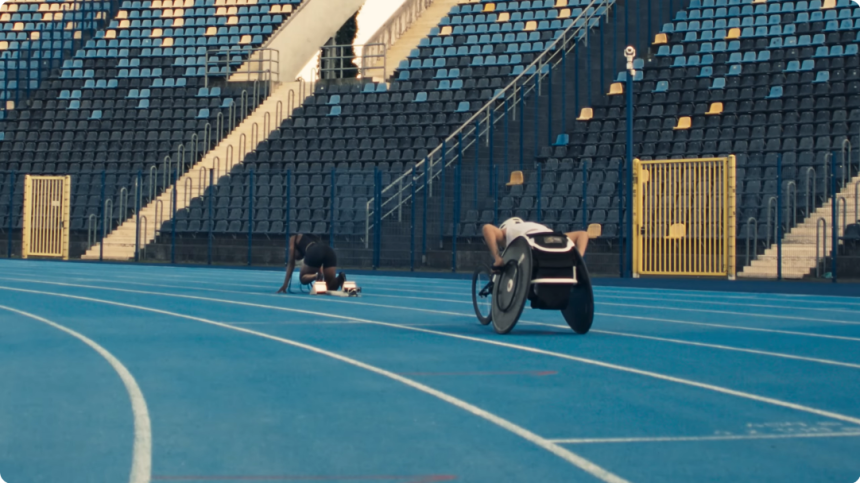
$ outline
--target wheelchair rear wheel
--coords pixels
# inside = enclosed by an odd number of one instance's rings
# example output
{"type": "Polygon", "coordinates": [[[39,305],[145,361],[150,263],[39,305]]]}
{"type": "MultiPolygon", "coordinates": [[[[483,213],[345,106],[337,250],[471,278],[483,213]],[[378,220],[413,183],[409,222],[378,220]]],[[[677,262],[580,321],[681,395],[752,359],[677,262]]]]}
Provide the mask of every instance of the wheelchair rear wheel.
{"type": "Polygon", "coordinates": [[[488,265],[482,264],[474,271],[472,279],[472,300],[475,313],[479,321],[483,325],[491,324],[492,318],[493,272],[488,265]]]}

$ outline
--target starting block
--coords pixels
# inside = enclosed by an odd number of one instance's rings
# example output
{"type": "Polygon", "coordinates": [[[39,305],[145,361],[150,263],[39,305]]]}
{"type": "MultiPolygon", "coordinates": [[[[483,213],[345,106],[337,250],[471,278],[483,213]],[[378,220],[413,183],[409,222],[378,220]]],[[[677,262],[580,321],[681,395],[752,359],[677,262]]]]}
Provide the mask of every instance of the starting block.
{"type": "Polygon", "coordinates": [[[340,290],[331,291],[327,289],[327,284],[323,281],[317,281],[312,284],[310,294],[315,295],[328,295],[342,297],[358,297],[361,292],[361,290],[354,281],[346,281],[340,290]]]}

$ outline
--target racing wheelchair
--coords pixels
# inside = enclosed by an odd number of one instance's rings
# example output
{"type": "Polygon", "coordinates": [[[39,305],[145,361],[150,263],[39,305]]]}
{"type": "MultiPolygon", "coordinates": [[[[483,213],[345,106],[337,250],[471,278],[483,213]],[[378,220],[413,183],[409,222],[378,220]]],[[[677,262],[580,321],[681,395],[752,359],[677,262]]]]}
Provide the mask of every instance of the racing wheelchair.
{"type": "Polygon", "coordinates": [[[507,334],[513,329],[522,314],[526,301],[530,301],[533,309],[560,310],[568,325],[578,334],[586,334],[592,326],[594,311],[593,291],[586,265],[578,250],[565,234],[553,232],[518,237],[506,248],[502,256],[504,262],[501,267],[480,266],[473,274],[472,285],[472,302],[477,317],[482,326],[492,323],[495,331],[500,334],[507,334]]]}

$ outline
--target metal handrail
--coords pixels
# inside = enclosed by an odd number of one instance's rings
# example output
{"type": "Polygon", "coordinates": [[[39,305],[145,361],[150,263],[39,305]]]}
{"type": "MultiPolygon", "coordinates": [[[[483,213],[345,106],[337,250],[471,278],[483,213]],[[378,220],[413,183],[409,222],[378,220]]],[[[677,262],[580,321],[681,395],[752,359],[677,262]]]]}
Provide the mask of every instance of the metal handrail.
{"type": "Polygon", "coordinates": [[[849,139],[847,138],[842,141],[842,186],[845,186],[848,178],[846,177],[850,176],[851,164],[851,157],[852,145],[849,139]],[[845,156],[847,151],[847,157],[845,156]]]}
{"type": "Polygon", "coordinates": [[[789,208],[793,208],[791,212],[791,227],[796,226],[797,222],[797,187],[795,181],[789,181],[786,185],[786,191],[789,196],[789,208]]]}
{"type": "Polygon", "coordinates": [[[806,169],[806,192],[805,213],[805,217],[811,216],[810,205],[810,186],[811,184],[812,206],[814,209],[815,203],[817,179],[817,174],[812,166],[806,169]]]}
{"type": "Polygon", "coordinates": [[[88,247],[92,247],[97,241],[98,216],[94,214],[90,214],[88,218],[87,230],[88,234],[88,247]]]}
{"type": "Polygon", "coordinates": [[[303,2],[298,5],[293,11],[287,19],[282,23],[280,27],[271,34],[267,40],[263,43],[262,48],[268,48],[269,46],[279,34],[279,33],[287,28],[297,16],[297,15],[309,2],[303,2]]]}
{"type": "Polygon", "coordinates": [[[102,226],[102,239],[104,239],[109,231],[112,231],[113,217],[113,203],[112,199],[107,199],[104,203],[104,209],[103,214],[104,214],[102,226]],[[110,225],[110,229],[108,229],[108,225],[110,225]]]}
{"type": "Polygon", "coordinates": [[[255,121],[251,127],[251,142],[252,150],[255,150],[258,145],[260,141],[260,131],[258,123],[255,121]]]}
{"type": "Polygon", "coordinates": [[[856,181],[854,185],[854,196],[855,206],[854,217],[858,220],[860,220],[860,205],[860,181],[856,181]]]}
{"type": "Polygon", "coordinates": [[[128,208],[128,198],[129,194],[127,188],[123,187],[120,191],[118,201],[118,206],[117,213],[125,219],[128,208]]]}
{"type": "Polygon", "coordinates": [[[775,243],[778,239],[778,223],[776,223],[776,219],[778,216],[777,209],[778,201],[777,197],[773,196],[768,199],[767,210],[767,235],[766,242],[767,246],[771,246],[771,227],[773,224],[773,234],[775,243]]]}
{"type": "Polygon", "coordinates": [[[198,170],[198,184],[197,197],[203,196],[206,187],[205,186],[207,181],[206,170],[205,168],[198,170]]]}
{"type": "Polygon", "coordinates": [[[320,79],[334,79],[343,78],[342,73],[346,71],[357,71],[359,79],[368,77],[367,71],[371,71],[382,70],[382,77],[386,77],[386,56],[387,46],[384,44],[372,44],[356,45],[351,44],[347,45],[323,45],[321,48],[322,52],[318,62],[320,79]],[[343,67],[344,61],[352,60],[355,57],[359,57],[355,53],[355,49],[360,49],[361,53],[359,65],[351,63],[343,67]],[[382,58],[382,66],[377,65],[369,66],[367,59],[377,59],[382,58]],[[343,54],[344,49],[353,49],[353,56],[343,54]],[[364,50],[369,47],[379,49],[368,49],[374,52],[367,54],[364,50]],[[329,62],[336,62],[336,67],[329,66],[329,62]],[[332,77],[326,74],[334,74],[332,77]],[[333,54],[329,53],[334,50],[333,54]]]}
{"type": "Polygon", "coordinates": [[[163,201],[159,199],[155,203],[155,211],[153,233],[153,238],[157,237],[158,233],[160,232],[160,228],[161,224],[159,222],[159,216],[162,223],[164,219],[163,206],[163,201]]]}
{"type": "Polygon", "coordinates": [[[245,150],[247,147],[247,140],[246,135],[247,134],[243,133],[240,136],[239,142],[238,143],[238,147],[239,159],[243,159],[244,157],[245,150]]]}
{"type": "MultiPolygon", "coordinates": [[[[433,158],[439,155],[451,161],[440,168],[443,169],[454,162],[455,156],[448,157],[446,153],[441,153],[443,146],[451,146],[448,152],[459,149],[455,141],[461,133],[467,140],[469,135],[474,133],[474,124],[490,109],[499,110],[496,101],[512,99],[516,100],[518,91],[522,97],[528,91],[534,91],[537,83],[530,81],[534,78],[540,79],[546,76],[543,71],[545,66],[554,60],[561,52],[565,54],[578,44],[579,32],[589,28],[590,19],[608,14],[613,4],[606,0],[593,0],[589,4],[562,34],[551,44],[545,47],[544,51],[503,89],[499,90],[483,107],[466,121],[412,168],[403,173],[400,178],[411,177],[417,168],[427,163],[429,165],[418,176],[427,175],[429,170],[430,181],[437,176],[435,166],[439,162],[433,158]],[[570,47],[566,47],[569,40],[573,40],[570,47]],[[559,49],[559,44],[564,47],[559,49]],[[576,25],[581,21],[582,25],[576,25]]],[[[381,191],[386,192],[394,187],[402,185],[402,180],[397,178],[381,191]]],[[[391,200],[400,200],[400,197],[392,196],[380,203],[384,210],[391,200]]],[[[383,219],[392,214],[397,207],[381,214],[383,219]]],[[[405,203],[411,199],[411,194],[402,198],[405,203]]],[[[371,197],[368,202],[368,207],[376,201],[371,197]]],[[[500,122],[502,116],[496,116],[496,122],[500,122]]],[[[472,145],[468,144],[464,149],[472,145]]]]}
{"type": "Polygon", "coordinates": [[[745,265],[749,265],[751,263],[750,256],[750,245],[749,228],[751,222],[754,229],[755,227],[754,243],[753,245],[757,252],[753,254],[757,258],[758,229],[757,220],[753,217],[749,217],[747,221],[748,231],[747,229],[746,248],[746,261],[745,265]]]}
{"type": "Polygon", "coordinates": [[[193,197],[192,193],[193,189],[193,181],[192,177],[187,177],[184,183],[184,188],[183,201],[185,204],[185,206],[189,206],[193,197]]]}
{"type": "Polygon", "coordinates": [[[815,253],[816,265],[816,278],[819,278],[821,276],[820,269],[821,271],[820,262],[820,245],[822,232],[821,230],[823,225],[824,253],[822,254],[826,256],[827,225],[825,218],[818,218],[816,222],[816,249],[815,253]]]}
{"type": "Polygon", "coordinates": [[[276,105],[275,114],[275,118],[281,120],[279,119],[283,119],[283,104],[282,100],[278,100],[276,105]]]}
{"type": "Polygon", "coordinates": [[[829,183],[827,181],[829,178],[829,174],[828,172],[830,168],[831,162],[833,155],[830,151],[824,157],[824,174],[823,178],[825,181],[823,191],[823,196],[825,200],[828,199],[828,187],[829,183]]]}
{"type": "Polygon", "coordinates": [[[155,195],[157,191],[156,187],[157,183],[158,170],[156,165],[152,165],[149,170],[149,187],[148,202],[155,198],[155,195]]]}
{"type": "Polygon", "coordinates": [[[206,152],[210,151],[212,147],[212,128],[211,123],[207,122],[204,127],[204,144],[206,148],[206,152]]]}
{"type": "Polygon", "coordinates": [[[141,222],[140,227],[142,227],[143,234],[142,238],[138,233],[139,238],[141,238],[144,240],[140,248],[139,253],[141,254],[140,259],[146,260],[146,251],[147,241],[146,237],[148,226],[147,218],[144,214],[139,216],[141,222]]]}
{"type": "Polygon", "coordinates": [[[191,165],[197,162],[198,158],[199,144],[199,138],[196,132],[191,135],[190,141],[192,144],[192,148],[191,165]]]}
{"type": "Polygon", "coordinates": [[[367,45],[381,44],[390,47],[409,29],[414,21],[417,20],[423,11],[433,4],[433,0],[407,0],[390,16],[388,21],[378,28],[376,32],[370,36],[367,41],[367,45]]]}
{"type": "Polygon", "coordinates": [[[226,50],[220,49],[207,49],[204,61],[204,87],[209,88],[209,66],[215,67],[224,66],[226,70],[225,77],[229,78],[233,74],[247,75],[246,81],[251,81],[251,76],[256,75],[255,82],[263,77],[271,93],[271,83],[280,81],[280,50],[263,47],[258,48],[250,47],[226,50]],[[248,56],[242,64],[247,69],[242,72],[231,72],[232,61],[231,56],[236,54],[248,56]],[[257,65],[256,69],[252,68],[253,63],[257,65]],[[226,55],[226,59],[221,58],[226,55]],[[268,67],[263,67],[264,63],[268,67]]]}
{"type": "Polygon", "coordinates": [[[168,185],[168,178],[170,177],[170,173],[172,173],[172,160],[170,156],[166,155],[162,162],[162,169],[163,175],[162,186],[162,190],[167,189],[168,185]]]}
{"type": "Polygon", "coordinates": [[[847,226],[847,213],[846,215],[847,207],[847,200],[843,197],[837,197],[836,204],[837,202],[837,219],[839,215],[839,203],[842,203],[841,207],[842,223],[841,230],[838,223],[838,219],[833,221],[833,227],[837,232],[837,237],[840,233],[844,233],[844,231],[847,226]]]}

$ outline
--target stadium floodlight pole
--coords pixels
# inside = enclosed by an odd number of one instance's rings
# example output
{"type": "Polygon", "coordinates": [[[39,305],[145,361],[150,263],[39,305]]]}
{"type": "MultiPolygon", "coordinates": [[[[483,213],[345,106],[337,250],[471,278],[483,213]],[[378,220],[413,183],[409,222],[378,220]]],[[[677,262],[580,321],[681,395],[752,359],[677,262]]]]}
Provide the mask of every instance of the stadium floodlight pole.
{"type": "Polygon", "coordinates": [[[632,262],[633,254],[632,249],[633,225],[632,221],[633,215],[633,113],[633,83],[636,72],[634,65],[634,61],[636,57],[636,49],[629,45],[625,50],[625,56],[627,60],[627,80],[626,84],[627,98],[626,132],[627,136],[625,175],[625,195],[624,238],[622,244],[626,254],[623,268],[624,278],[632,278],[632,262]]]}

